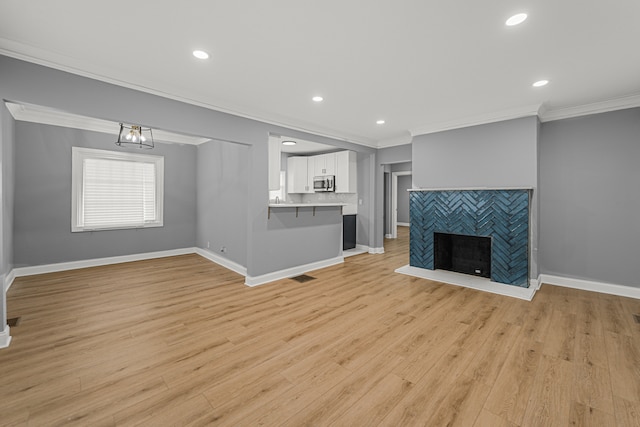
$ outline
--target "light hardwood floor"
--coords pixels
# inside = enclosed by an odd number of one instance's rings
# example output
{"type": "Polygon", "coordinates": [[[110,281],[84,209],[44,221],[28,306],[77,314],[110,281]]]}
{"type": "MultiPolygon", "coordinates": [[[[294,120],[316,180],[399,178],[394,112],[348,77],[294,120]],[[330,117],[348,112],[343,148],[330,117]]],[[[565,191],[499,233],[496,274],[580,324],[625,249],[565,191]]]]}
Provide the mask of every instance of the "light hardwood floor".
{"type": "Polygon", "coordinates": [[[396,274],[393,269],[408,263],[407,230],[401,228],[400,239],[385,242],[386,255],[359,255],[346,259],[344,264],[308,273],[317,279],[301,284],[289,279],[254,288],[245,287],[241,277],[196,255],[189,255],[21,278],[17,278],[8,295],[8,317],[22,316],[21,325],[11,329],[13,340],[9,349],[0,350],[0,425],[66,425],[228,425],[445,426],[623,426],[640,425],[640,328],[631,315],[640,313],[640,301],[544,285],[532,303],[396,274]]]}

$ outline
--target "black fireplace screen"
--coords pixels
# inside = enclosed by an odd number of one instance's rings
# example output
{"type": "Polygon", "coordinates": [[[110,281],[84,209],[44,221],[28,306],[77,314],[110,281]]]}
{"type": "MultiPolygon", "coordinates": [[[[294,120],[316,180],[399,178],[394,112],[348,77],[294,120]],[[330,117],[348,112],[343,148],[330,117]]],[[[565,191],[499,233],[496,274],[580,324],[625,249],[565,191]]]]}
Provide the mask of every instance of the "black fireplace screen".
{"type": "Polygon", "coordinates": [[[434,233],[434,265],[435,269],[441,269],[483,277],[491,278],[491,237],[473,236],[444,233],[434,233]]]}

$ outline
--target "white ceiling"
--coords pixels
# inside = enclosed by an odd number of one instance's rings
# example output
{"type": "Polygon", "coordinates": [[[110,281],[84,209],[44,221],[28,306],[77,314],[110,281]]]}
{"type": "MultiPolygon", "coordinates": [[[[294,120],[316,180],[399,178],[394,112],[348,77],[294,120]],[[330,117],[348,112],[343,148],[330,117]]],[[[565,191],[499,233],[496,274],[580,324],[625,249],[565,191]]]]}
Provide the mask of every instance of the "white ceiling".
{"type": "Polygon", "coordinates": [[[0,53],[176,99],[298,129],[377,147],[409,142],[412,135],[540,113],[543,120],[603,110],[640,105],[640,24],[640,0],[535,0],[439,1],[427,0],[375,1],[244,0],[190,0],[179,3],[159,0],[92,2],[77,0],[0,0],[0,53]],[[518,27],[508,27],[503,24],[510,15],[524,10],[530,17],[518,27]],[[191,50],[204,49],[212,55],[206,62],[193,58],[191,50]],[[543,78],[551,81],[544,88],[532,88],[532,82],[543,78]],[[325,102],[315,104],[310,97],[322,95],[325,102]],[[376,125],[378,119],[385,119],[385,125],[376,125]]]}
{"type": "Polygon", "coordinates": [[[303,155],[333,151],[336,151],[336,147],[311,141],[304,140],[299,138],[284,136],[279,137],[281,143],[285,141],[292,141],[296,143],[295,145],[285,145],[281,144],[281,152],[290,154],[303,155]]]}

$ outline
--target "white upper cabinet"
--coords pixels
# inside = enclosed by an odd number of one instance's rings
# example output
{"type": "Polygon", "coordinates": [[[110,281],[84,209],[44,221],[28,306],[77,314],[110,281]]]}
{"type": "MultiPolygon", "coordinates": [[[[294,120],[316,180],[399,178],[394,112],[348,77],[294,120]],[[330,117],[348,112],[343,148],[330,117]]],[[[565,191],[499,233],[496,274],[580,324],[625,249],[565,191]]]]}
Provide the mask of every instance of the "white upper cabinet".
{"type": "Polygon", "coordinates": [[[342,151],[338,152],[307,157],[297,156],[292,156],[287,159],[287,193],[314,193],[313,184],[313,180],[314,176],[334,175],[336,193],[357,193],[357,156],[356,152],[350,151],[342,151]]]}
{"type": "Polygon", "coordinates": [[[309,178],[313,176],[309,174],[308,167],[308,157],[292,156],[287,159],[287,193],[313,193],[313,183],[309,178]]]}
{"type": "Polygon", "coordinates": [[[342,151],[334,153],[336,157],[335,186],[336,193],[357,193],[357,156],[356,152],[350,151],[342,151]]]}
{"type": "Polygon", "coordinates": [[[335,175],[336,173],[336,153],[329,153],[320,155],[312,156],[314,168],[314,176],[335,175]]]}

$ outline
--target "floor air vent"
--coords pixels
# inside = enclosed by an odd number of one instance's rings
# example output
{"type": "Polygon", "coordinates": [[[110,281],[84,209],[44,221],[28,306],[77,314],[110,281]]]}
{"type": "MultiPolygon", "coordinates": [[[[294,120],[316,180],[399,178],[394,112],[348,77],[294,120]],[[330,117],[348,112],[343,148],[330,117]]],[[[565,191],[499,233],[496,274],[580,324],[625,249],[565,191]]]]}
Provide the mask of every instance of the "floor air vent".
{"type": "Polygon", "coordinates": [[[636,314],[633,315],[633,316],[636,323],[640,324],[640,315],[636,314]]]}
{"type": "Polygon", "coordinates": [[[22,317],[16,317],[8,319],[7,320],[7,325],[11,328],[16,327],[20,324],[21,318],[22,317]]]}
{"type": "Polygon", "coordinates": [[[290,278],[300,283],[304,283],[315,279],[317,278],[304,274],[297,276],[290,278]]]}

